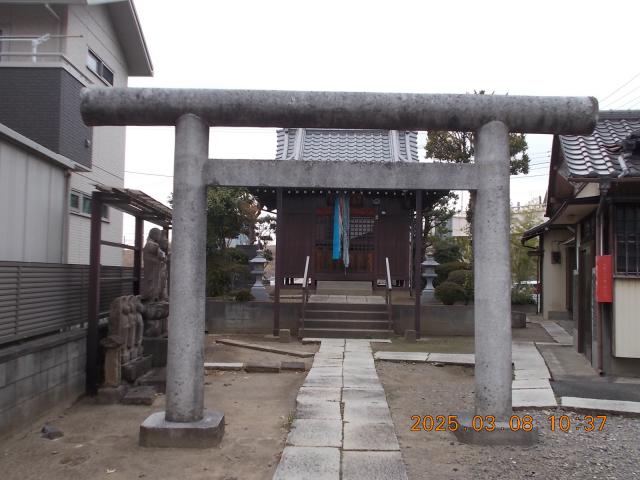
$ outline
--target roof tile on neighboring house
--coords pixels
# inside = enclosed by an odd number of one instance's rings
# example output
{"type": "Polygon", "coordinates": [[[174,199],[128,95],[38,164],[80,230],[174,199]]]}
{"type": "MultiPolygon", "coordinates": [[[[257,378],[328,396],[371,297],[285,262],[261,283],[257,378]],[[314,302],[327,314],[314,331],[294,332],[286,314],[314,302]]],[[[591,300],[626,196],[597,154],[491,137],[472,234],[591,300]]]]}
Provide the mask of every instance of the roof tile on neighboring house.
{"type": "Polygon", "coordinates": [[[599,119],[593,134],[586,136],[572,136],[564,135],[559,137],[569,176],[573,178],[613,178],[621,176],[625,164],[628,168],[627,176],[636,177],[640,176],[640,156],[625,158],[624,163],[619,160],[620,155],[619,148],[621,141],[628,137],[631,133],[640,129],[640,111],[606,111],[599,114],[599,119]]]}
{"type": "Polygon", "coordinates": [[[313,160],[346,161],[380,161],[384,162],[405,161],[418,161],[417,132],[408,131],[382,130],[314,129],[310,128],[300,129],[291,128],[277,130],[277,159],[313,160]]]}

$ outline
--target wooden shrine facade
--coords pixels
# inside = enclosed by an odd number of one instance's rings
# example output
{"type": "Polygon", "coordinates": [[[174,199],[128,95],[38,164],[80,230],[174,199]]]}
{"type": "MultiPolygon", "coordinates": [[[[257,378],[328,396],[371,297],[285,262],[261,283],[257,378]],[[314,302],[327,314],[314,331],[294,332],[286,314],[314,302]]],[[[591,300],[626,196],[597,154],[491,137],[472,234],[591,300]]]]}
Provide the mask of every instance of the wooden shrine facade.
{"type": "MultiPolygon", "coordinates": [[[[293,284],[295,278],[303,278],[306,256],[310,257],[310,276],[314,285],[317,280],[338,280],[371,281],[374,287],[381,285],[386,276],[385,258],[389,258],[391,277],[394,287],[408,287],[411,274],[411,234],[415,208],[415,192],[344,190],[300,190],[282,189],[282,209],[278,213],[278,230],[277,234],[278,250],[283,253],[280,263],[285,284],[293,284]],[[343,260],[333,260],[334,201],[341,195],[347,195],[349,200],[349,266],[345,268],[343,260]]],[[[274,195],[272,190],[254,190],[254,194],[264,203],[269,206],[273,204],[274,195]]]]}

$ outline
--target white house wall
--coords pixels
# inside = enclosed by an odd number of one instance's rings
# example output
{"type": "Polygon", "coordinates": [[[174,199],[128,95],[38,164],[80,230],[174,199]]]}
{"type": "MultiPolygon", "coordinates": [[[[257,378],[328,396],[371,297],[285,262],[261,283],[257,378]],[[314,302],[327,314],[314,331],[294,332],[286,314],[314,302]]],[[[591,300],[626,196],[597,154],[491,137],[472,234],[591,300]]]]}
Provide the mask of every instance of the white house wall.
{"type": "Polygon", "coordinates": [[[64,223],[66,208],[66,181],[65,170],[6,140],[0,139],[0,226],[0,260],[30,262],[62,262],[64,251],[64,223]]]}
{"type": "Polygon", "coordinates": [[[550,230],[544,233],[544,250],[542,278],[543,289],[543,307],[542,312],[545,319],[548,319],[550,311],[566,311],[566,266],[568,261],[566,248],[559,245],[571,236],[569,232],[565,230],[550,230]],[[557,264],[551,263],[552,251],[561,251],[561,263],[557,264]]]}
{"type": "Polygon", "coordinates": [[[614,335],[614,343],[613,354],[616,357],[633,358],[640,358],[640,324],[638,312],[640,312],[640,279],[632,278],[627,279],[623,278],[616,278],[614,282],[614,321],[613,325],[614,335]]]}
{"type": "MultiPolygon", "coordinates": [[[[105,6],[86,7],[78,5],[69,7],[67,19],[67,35],[83,35],[82,39],[68,39],[66,53],[71,62],[97,85],[104,85],[101,79],[86,67],[88,47],[114,72],[114,86],[126,86],[128,77],[125,60],[105,6]]],[[[124,187],[124,175],[126,131],[124,127],[94,127],[92,146],[92,171],[73,175],[71,181],[71,189],[90,195],[96,184],[119,187],[124,187]]],[[[68,262],[73,263],[89,263],[89,253],[90,218],[79,214],[71,214],[69,229],[69,251],[68,262]]],[[[110,207],[109,221],[102,224],[102,239],[118,243],[122,242],[123,214],[110,207]]],[[[105,265],[122,265],[122,250],[103,246],[101,254],[101,263],[105,265]]]]}

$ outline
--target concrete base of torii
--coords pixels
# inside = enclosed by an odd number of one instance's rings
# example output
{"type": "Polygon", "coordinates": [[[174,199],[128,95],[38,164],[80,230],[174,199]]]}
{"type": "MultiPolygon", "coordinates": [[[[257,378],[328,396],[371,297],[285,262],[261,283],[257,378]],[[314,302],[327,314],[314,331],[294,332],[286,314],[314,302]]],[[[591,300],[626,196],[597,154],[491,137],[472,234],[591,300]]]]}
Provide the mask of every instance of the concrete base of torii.
{"type": "Polygon", "coordinates": [[[217,446],[223,438],[225,427],[225,418],[223,413],[218,411],[205,411],[202,420],[193,422],[171,422],[166,420],[164,411],[151,414],[140,426],[139,445],[145,447],[178,448],[209,448],[217,446]]]}

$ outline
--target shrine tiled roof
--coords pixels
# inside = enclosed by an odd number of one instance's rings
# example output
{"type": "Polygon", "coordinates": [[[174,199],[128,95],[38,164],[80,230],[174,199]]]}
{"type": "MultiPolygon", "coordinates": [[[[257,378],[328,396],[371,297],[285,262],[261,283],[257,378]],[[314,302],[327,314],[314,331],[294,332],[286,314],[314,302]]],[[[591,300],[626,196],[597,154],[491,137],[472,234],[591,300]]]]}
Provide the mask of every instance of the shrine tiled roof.
{"type": "Polygon", "coordinates": [[[313,129],[309,128],[301,129],[290,128],[277,130],[277,159],[348,161],[380,161],[384,162],[405,161],[418,161],[417,132],[409,131],[381,130],[313,129]]]}
{"type": "Polygon", "coordinates": [[[621,143],[634,132],[640,131],[640,111],[604,111],[599,113],[599,118],[595,130],[591,135],[583,136],[572,136],[564,135],[559,137],[561,147],[569,178],[583,179],[596,178],[613,178],[622,176],[633,177],[640,177],[640,155],[635,154],[624,156],[621,162],[620,158],[622,153],[621,143]]]}

